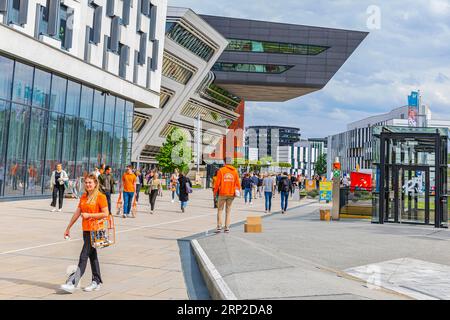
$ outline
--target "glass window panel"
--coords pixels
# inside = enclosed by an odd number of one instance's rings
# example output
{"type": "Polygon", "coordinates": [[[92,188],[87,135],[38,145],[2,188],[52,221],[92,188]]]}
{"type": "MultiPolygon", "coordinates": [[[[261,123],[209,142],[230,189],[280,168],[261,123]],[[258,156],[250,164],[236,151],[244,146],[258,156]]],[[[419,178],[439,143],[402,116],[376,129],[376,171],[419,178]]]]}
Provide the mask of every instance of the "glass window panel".
{"type": "Polygon", "coordinates": [[[122,162],[123,163],[122,167],[124,167],[129,164],[130,164],[131,157],[128,156],[129,143],[128,142],[128,136],[131,130],[124,128],[124,130],[122,138],[122,157],[123,155],[122,162]]]}
{"type": "Polygon", "coordinates": [[[14,64],[14,61],[10,59],[0,56],[0,99],[10,99],[11,94],[12,80],[14,64]]]}
{"type": "Polygon", "coordinates": [[[82,86],[81,100],[80,111],[80,117],[87,119],[91,119],[92,115],[92,111],[93,97],[94,90],[90,87],[82,86]]]}
{"type": "Polygon", "coordinates": [[[37,108],[32,108],[31,113],[30,129],[28,145],[27,166],[26,175],[27,177],[25,195],[33,195],[42,194],[42,182],[45,157],[45,142],[46,133],[45,126],[48,114],[48,111],[37,108]]]}
{"type": "Polygon", "coordinates": [[[77,130],[78,122],[76,117],[70,116],[65,116],[64,126],[63,147],[63,151],[62,162],[63,168],[68,174],[70,179],[74,179],[76,176],[76,154],[77,134],[77,130]]]}
{"type": "Polygon", "coordinates": [[[7,158],[6,173],[5,196],[20,196],[24,194],[24,188],[25,158],[25,148],[26,144],[22,142],[27,141],[28,132],[29,116],[30,112],[29,107],[17,104],[13,104],[11,108],[11,112],[9,125],[7,158]]]}
{"type": "Polygon", "coordinates": [[[95,166],[101,165],[102,161],[102,133],[103,127],[102,123],[94,122],[92,124],[91,138],[90,151],[90,161],[89,163],[90,171],[93,171],[95,166]]]}
{"type": "Polygon", "coordinates": [[[4,194],[3,192],[5,184],[5,157],[7,137],[7,126],[9,114],[9,106],[10,104],[4,101],[0,100],[0,198],[4,194]]]}
{"type": "Polygon", "coordinates": [[[91,121],[86,119],[80,119],[78,123],[78,130],[77,137],[78,135],[77,143],[76,166],[77,166],[76,171],[76,177],[86,176],[89,171],[90,142],[91,121]]]}
{"type": "Polygon", "coordinates": [[[105,108],[105,113],[104,122],[107,123],[112,124],[114,123],[115,107],[115,102],[116,98],[113,96],[110,95],[106,97],[105,108]]]}
{"type": "Polygon", "coordinates": [[[50,88],[51,78],[51,74],[39,69],[35,69],[34,79],[33,86],[33,97],[32,102],[34,106],[43,107],[48,108],[49,102],[50,88]]]}
{"type": "Polygon", "coordinates": [[[33,73],[33,67],[17,62],[15,64],[14,78],[13,89],[13,98],[12,96],[13,101],[20,102],[26,104],[31,104],[32,91],[33,73]]]}
{"type": "Polygon", "coordinates": [[[50,179],[52,171],[56,169],[56,165],[61,162],[61,157],[63,138],[64,121],[64,117],[62,114],[51,112],[49,119],[47,139],[46,158],[45,168],[44,175],[44,193],[50,193],[50,179]]]}
{"type": "Polygon", "coordinates": [[[116,103],[116,112],[114,124],[119,126],[123,126],[124,125],[125,117],[125,102],[123,99],[119,98],[117,98],[116,103]]]}
{"type": "Polygon", "coordinates": [[[126,115],[125,124],[125,128],[130,129],[132,128],[133,116],[134,111],[134,107],[132,102],[126,101],[126,110],[125,108],[126,115]]]}
{"type": "Polygon", "coordinates": [[[113,143],[113,126],[111,125],[105,124],[103,129],[103,133],[102,154],[102,159],[101,163],[111,164],[112,159],[113,143]]]}
{"type": "Polygon", "coordinates": [[[103,122],[104,115],[105,99],[105,95],[102,95],[101,91],[95,90],[94,95],[93,115],[92,119],[95,121],[103,122]]]}
{"type": "Polygon", "coordinates": [[[53,75],[52,80],[52,86],[50,104],[50,109],[57,112],[64,113],[65,109],[67,79],[57,76],[53,75]]]}
{"type": "MultiPolygon", "coordinates": [[[[116,174],[122,169],[124,168],[124,164],[122,162],[122,149],[123,145],[122,141],[123,133],[124,132],[122,127],[115,127],[114,130],[114,145],[112,159],[112,165],[113,169],[116,174]]],[[[116,179],[120,177],[115,176],[116,179]]]]}
{"type": "Polygon", "coordinates": [[[72,81],[68,81],[67,92],[66,110],[65,113],[69,115],[78,116],[79,112],[80,104],[80,95],[81,85],[78,83],[72,81]]]}

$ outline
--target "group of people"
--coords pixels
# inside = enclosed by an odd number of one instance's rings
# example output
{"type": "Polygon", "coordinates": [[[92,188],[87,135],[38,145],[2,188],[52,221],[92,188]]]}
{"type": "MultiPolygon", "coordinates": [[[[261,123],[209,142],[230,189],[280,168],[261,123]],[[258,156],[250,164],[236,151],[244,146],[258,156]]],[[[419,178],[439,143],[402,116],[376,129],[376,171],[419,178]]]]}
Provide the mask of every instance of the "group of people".
{"type": "MultiPolygon", "coordinates": [[[[78,288],[87,265],[89,259],[92,271],[92,282],[83,290],[88,291],[100,290],[102,283],[97,251],[91,244],[91,232],[96,231],[96,222],[106,218],[111,214],[111,195],[115,190],[116,182],[111,173],[111,167],[102,165],[84,179],[84,192],[75,211],[64,233],[64,237],[70,237],[70,230],[77,220],[82,216],[83,238],[84,242],[80,256],[77,270],[72,273],[61,287],[64,291],[72,293],[78,288]]],[[[244,192],[244,202],[250,204],[258,195],[261,199],[263,192],[265,199],[265,213],[272,211],[272,201],[277,191],[281,196],[281,213],[285,214],[288,207],[288,199],[297,184],[301,185],[296,177],[290,176],[286,172],[277,176],[268,174],[260,175],[253,173],[245,173],[241,179],[236,168],[232,164],[227,164],[217,171],[213,179],[213,186],[214,204],[217,209],[217,224],[215,232],[230,232],[232,202],[244,192]],[[225,208],[225,221],[223,221],[223,212],[225,208]]],[[[154,213],[157,198],[162,194],[162,184],[159,171],[151,170],[145,173],[134,169],[130,164],[121,178],[121,193],[124,199],[123,218],[129,217],[132,201],[139,201],[139,194],[145,182],[147,187],[145,193],[149,195],[150,213],[154,213]]],[[[178,196],[181,208],[184,213],[189,199],[189,195],[192,191],[192,183],[186,175],[176,170],[167,179],[166,185],[171,194],[171,203],[175,202],[175,197],[178,196]]],[[[61,194],[68,177],[59,164],[52,174],[52,182],[54,194],[61,194]]],[[[55,195],[51,206],[56,207],[55,195]]],[[[62,206],[62,198],[59,205],[62,206]]]]}

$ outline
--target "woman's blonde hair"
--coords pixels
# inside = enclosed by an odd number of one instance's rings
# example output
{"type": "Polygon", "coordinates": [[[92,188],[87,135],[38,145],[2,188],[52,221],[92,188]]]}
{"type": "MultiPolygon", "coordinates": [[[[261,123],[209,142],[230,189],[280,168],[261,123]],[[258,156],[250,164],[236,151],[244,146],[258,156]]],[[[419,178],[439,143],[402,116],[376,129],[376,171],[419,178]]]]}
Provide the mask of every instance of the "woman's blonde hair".
{"type": "Polygon", "coordinates": [[[95,204],[97,200],[99,192],[99,183],[97,178],[96,175],[92,174],[90,174],[85,178],[85,182],[88,179],[90,179],[94,181],[95,185],[95,187],[89,196],[88,190],[87,192],[86,190],[87,200],[87,204],[95,204]]]}

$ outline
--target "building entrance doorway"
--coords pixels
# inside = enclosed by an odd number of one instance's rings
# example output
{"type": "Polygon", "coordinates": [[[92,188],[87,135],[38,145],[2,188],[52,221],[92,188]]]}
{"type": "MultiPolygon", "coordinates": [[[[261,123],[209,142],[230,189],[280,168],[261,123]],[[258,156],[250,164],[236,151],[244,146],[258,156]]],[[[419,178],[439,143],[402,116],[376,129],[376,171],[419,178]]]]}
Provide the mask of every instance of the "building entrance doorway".
{"type": "Polygon", "coordinates": [[[373,151],[377,158],[374,163],[376,190],[374,194],[373,216],[372,223],[403,223],[432,225],[438,228],[448,227],[447,185],[448,181],[447,155],[448,129],[401,127],[387,127],[377,127],[375,145],[373,151]]]}

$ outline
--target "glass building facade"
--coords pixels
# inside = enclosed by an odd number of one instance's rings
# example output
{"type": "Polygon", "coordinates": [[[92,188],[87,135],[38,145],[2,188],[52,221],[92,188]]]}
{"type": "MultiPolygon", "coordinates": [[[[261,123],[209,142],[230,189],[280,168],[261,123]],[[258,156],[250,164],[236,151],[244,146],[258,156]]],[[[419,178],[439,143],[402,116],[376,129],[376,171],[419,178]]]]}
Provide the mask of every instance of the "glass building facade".
{"type": "Polygon", "coordinates": [[[214,64],[212,71],[236,72],[259,73],[280,74],[290,69],[292,66],[285,65],[263,64],[234,63],[222,62],[218,62],[214,64]]]}
{"type": "Polygon", "coordinates": [[[50,176],[57,163],[61,163],[71,180],[90,172],[102,162],[114,168],[114,175],[119,178],[122,168],[131,161],[132,125],[134,106],[132,102],[107,94],[86,85],[4,56],[0,57],[0,197],[36,196],[50,194],[50,176]]]}
{"type": "Polygon", "coordinates": [[[271,53],[287,54],[306,55],[317,55],[330,48],[325,46],[309,45],[300,44],[284,43],[275,42],[259,41],[251,40],[233,39],[229,39],[229,44],[226,49],[226,51],[254,52],[271,53]]]}

